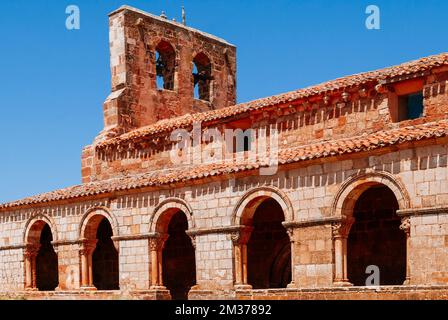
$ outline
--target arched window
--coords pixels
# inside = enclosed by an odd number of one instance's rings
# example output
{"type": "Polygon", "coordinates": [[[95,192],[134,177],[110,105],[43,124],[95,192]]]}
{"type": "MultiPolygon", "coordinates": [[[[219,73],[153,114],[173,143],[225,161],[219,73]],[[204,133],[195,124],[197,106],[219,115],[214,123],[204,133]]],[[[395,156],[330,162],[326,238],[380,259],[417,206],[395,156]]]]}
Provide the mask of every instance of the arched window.
{"type": "Polygon", "coordinates": [[[175,61],[176,57],[174,48],[167,42],[161,41],[156,48],[156,74],[157,88],[160,89],[170,90],[174,90],[175,61]]]}
{"type": "Polygon", "coordinates": [[[194,97],[201,100],[210,101],[210,92],[212,76],[212,72],[211,63],[208,57],[203,53],[199,53],[193,60],[193,73],[194,93],[194,97]]]}

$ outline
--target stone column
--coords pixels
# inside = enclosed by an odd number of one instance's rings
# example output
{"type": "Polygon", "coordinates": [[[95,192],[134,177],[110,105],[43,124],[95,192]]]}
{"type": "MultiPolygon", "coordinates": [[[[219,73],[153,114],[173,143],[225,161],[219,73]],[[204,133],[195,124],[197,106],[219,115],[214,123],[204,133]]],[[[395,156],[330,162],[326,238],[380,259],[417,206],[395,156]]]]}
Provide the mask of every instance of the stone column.
{"type": "MultiPolygon", "coordinates": [[[[192,245],[194,249],[195,253],[195,264],[197,267],[197,263],[196,244],[196,235],[188,234],[188,231],[187,234],[190,237],[192,245]]],[[[195,290],[199,289],[199,285],[198,287],[197,282],[198,272],[196,272],[196,276],[195,283],[191,288],[190,290],[195,290]]],[[[197,271],[197,268],[196,269],[197,271]]]]}
{"type": "Polygon", "coordinates": [[[410,251],[410,232],[411,226],[410,217],[405,217],[401,219],[401,222],[400,229],[405,232],[406,236],[406,277],[404,282],[403,285],[410,285],[410,261],[409,257],[410,251]]]}
{"type": "Polygon", "coordinates": [[[332,224],[332,233],[334,245],[335,257],[335,273],[333,283],[336,286],[352,286],[348,279],[347,272],[347,240],[349,232],[351,227],[354,222],[354,218],[350,218],[332,224]]]}
{"type": "Polygon", "coordinates": [[[25,290],[37,290],[36,283],[36,258],[40,248],[40,244],[28,244],[25,248],[24,258],[25,266],[25,290]]]}
{"type": "Polygon", "coordinates": [[[235,267],[234,265],[235,279],[235,283],[234,287],[238,290],[248,290],[252,289],[252,286],[248,284],[247,277],[247,242],[249,241],[253,228],[251,227],[244,227],[237,231],[232,234],[232,241],[234,245],[234,259],[235,267]]]}
{"type": "Polygon", "coordinates": [[[51,244],[53,247],[53,249],[57,257],[58,265],[58,284],[56,288],[55,287],[55,291],[61,291],[60,282],[61,275],[59,273],[59,265],[60,267],[59,258],[59,250],[58,243],[54,241],[52,241],[51,244]]]}
{"type": "Polygon", "coordinates": [[[288,285],[287,287],[289,288],[293,288],[296,287],[295,278],[295,274],[294,270],[295,264],[295,245],[294,228],[290,227],[286,229],[290,240],[291,246],[291,281],[288,285]]]}
{"type": "Polygon", "coordinates": [[[86,290],[97,290],[93,284],[93,276],[92,267],[93,269],[92,260],[92,256],[97,244],[97,240],[91,240],[83,239],[80,245],[81,265],[81,289],[86,290]]]}
{"type": "Polygon", "coordinates": [[[151,283],[150,290],[166,290],[163,284],[163,272],[162,263],[163,265],[162,256],[163,250],[165,243],[168,238],[168,235],[159,235],[150,239],[151,265],[151,283]]]}

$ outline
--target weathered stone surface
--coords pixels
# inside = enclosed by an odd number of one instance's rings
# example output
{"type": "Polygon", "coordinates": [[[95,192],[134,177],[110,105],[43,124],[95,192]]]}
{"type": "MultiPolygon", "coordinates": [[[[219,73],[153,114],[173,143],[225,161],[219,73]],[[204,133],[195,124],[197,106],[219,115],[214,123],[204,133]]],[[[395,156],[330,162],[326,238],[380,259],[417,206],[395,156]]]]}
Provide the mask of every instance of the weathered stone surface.
{"type": "MultiPolygon", "coordinates": [[[[236,49],[221,39],[125,6],[110,15],[110,32],[112,92],[104,104],[105,128],[92,145],[84,148],[82,158],[82,185],[0,206],[0,298],[55,299],[166,299],[184,297],[198,299],[447,299],[448,293],[448,206],[448,128],[446,117],[448,110],[446,86],[448,57],[443,54],[391,68],[337,80],[316,87],[235,106],[236,49]],[[212,165],[175,167],[169,153],[173,144],[168,138],[172,130],[183,127],[190,129],[195,119],[201,120],[204,127],[243,129],[275,125],[279,130],[279,169],[273,175],[261,175],[254,163],[232,163],[229,167],[212,165]],[[207,102],[194,99],[192,65],[200,52],[211,61],[211,85],[207,102]],[[424,97],[424,115],[416,119],[396,121],[399,94],[421,89],[424,97]],[[397,268],[397,275],[384,278],[380,288],[363,287],[359,276],[365,267],[364,263],[397,268]],[[54,292],[42,292],[42,257],[53,253],[57,255],[58,285],[54,292]],[[156,70],[156,48],[163,55],[162,62],[177,69],[156,70]],[[156,79],[158,73],[165,77],[165,87],[158,90],[156,79]],[[51,231],[51,238],[42,239],[42,232],[47,225],[51,231]],[[168,64],[174,51],[175,64],[168,64]],[[354,269],[352,261],[362,261],[354,269]]],[[[204,56],[199,55],[199,62],[206,64],[204,56]]]]}

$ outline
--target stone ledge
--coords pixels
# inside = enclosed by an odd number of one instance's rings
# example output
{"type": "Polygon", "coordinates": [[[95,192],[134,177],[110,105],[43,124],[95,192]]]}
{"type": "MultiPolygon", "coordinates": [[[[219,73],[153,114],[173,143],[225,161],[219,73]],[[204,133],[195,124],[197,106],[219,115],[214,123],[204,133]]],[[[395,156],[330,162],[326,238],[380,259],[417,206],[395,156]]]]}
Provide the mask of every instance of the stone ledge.
{"type": "Polygon", "coordinates": [[[24,249],[25,247],[25,245],[24,244],[20,244],[18,245],[14,245],[2,246],[0,247],[0,251],[11,250],[15,250],[24,249]]]}
{"type": "Polygon", "coordinates": [[[189,32],[195,33],[213,40],[225,45],[234,47],[236,46],[223,39],[213,35],[188,26],[182,24],[182,23],[163,18],[159,16],[150,13],[127,5],[124,5],[119,8],[111,12],[108,17],[110,17],[120,12],[124,11],[128,11],[136,13],[150,18],[160,22],[169,24],[176,27],[181,28],[189,32]]]}
{"type": "MultiPolygon", "coordinates": [[[[191,290],[189,296],[194,300],[222,299],[223,300],[245,299],[270,300],[274,299],[295,300],[333,300],[337,299],[350,300],[376,300],[381,299],[410,300],[439,299],[448,300],[448,286],[443,285],[423,286],[413,285],[409,286],[354,287],[300,288],[237,290],[191,290]]],[[[0,300],[5,299],[28,299],[32,300],[59,299],[90,300],[132,300],[136,299],[157,300],[165,300],[170,299],[168,290],[159,291],[155,290],[103,291],[92,291],[72,290],[70,291],[64,291],[44,292],[34,291],[0,292],[0,300]]]]}
{"type": "Polygon", "coordinates": [[[324,225],[333,223],[341,221],[343,219],[340,217],[323,217],[321,218],[316,218],[307,220],[303,220],[287,222],[283,222],[282,225],[286,228],[296,228],[313,226],[324,225]]]}
{"type": "Polygon", "coordinates": [[[407,209],[397,210],[397,212],[396,212],[398,216],[415,216],[420,215],[441,214],[448,214],[448,206],[439,206],[437,207],[433,207],[417,208],[407,209]]]}

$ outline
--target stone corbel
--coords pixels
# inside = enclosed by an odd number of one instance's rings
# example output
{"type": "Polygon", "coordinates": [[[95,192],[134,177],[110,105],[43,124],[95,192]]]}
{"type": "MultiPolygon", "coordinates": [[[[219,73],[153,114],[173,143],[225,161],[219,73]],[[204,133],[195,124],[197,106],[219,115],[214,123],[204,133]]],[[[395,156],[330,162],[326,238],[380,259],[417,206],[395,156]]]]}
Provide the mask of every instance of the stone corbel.
{"type": "Polygon", "coordinates": [[[191,243],[194,249],[196,250],[196,236],[194,235],[187,235],[190,237],[191,241],[191,243]]]}
{"type": "Polygon", "coordinates": [[[358,93],[361,98],[365,98],[368,97],[368,92],[366,88],[360,88],[358,92],[358,93]]]}
{"type": "Polygon", "coordinates": [[[375,86],[375,89],[378,93],[383,94],[388,93],[389,91],[389,90],[388,86],[380,83],[375,86]]]}

